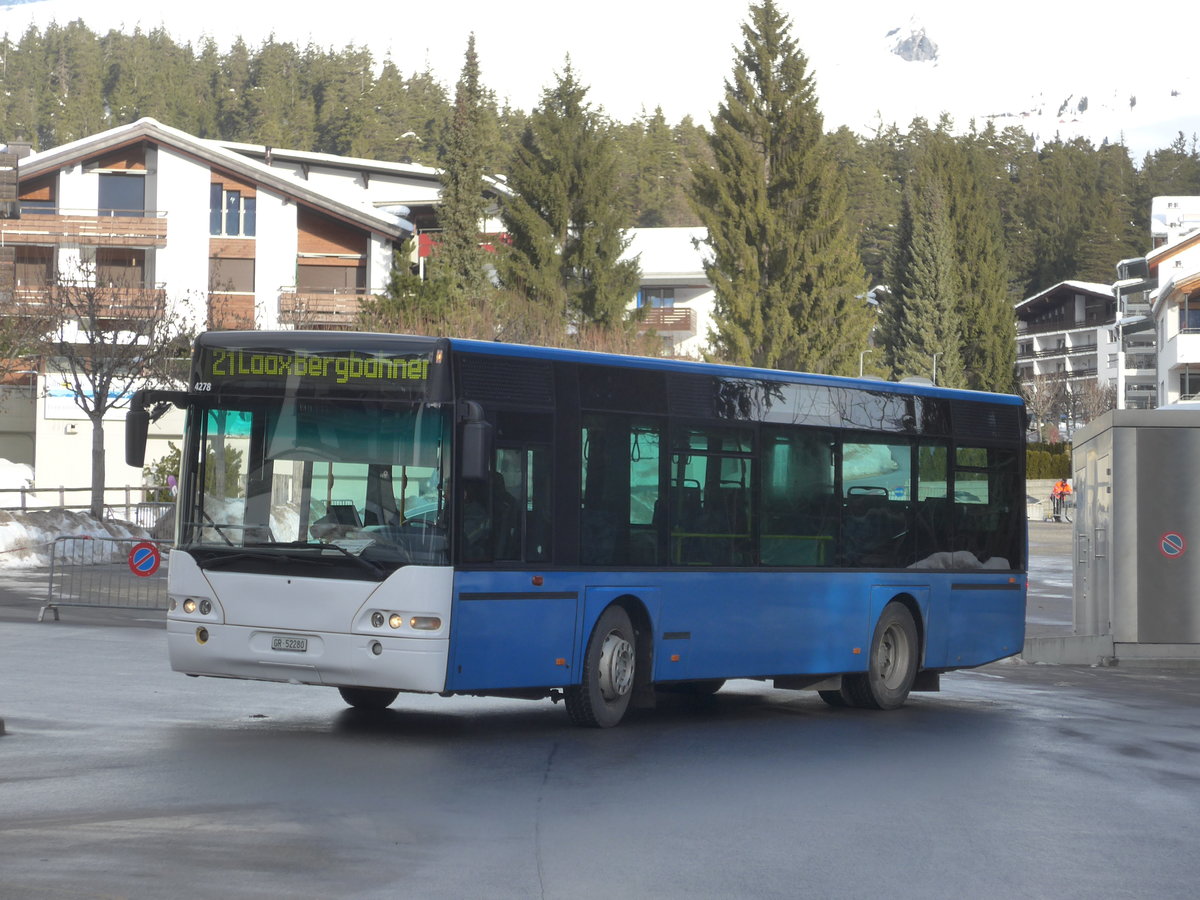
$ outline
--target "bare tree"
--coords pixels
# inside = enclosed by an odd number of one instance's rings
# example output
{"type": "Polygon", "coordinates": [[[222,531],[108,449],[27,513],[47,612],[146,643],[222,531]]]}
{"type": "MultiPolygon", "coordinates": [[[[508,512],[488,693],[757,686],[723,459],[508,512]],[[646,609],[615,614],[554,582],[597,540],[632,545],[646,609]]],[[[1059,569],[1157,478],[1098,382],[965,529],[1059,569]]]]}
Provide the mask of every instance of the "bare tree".
{"type": "Polygon", "coordinates": [[[1109,384],[1102,384],[1094,380],[1089,380],[1080,385],[1077,391],[1078,397],[1078,411],[1082,421],[1086,424],[1105,412],[1116,408],[1117,394],[1116,387],[1109,384]]]}
{"type": "Polygon", "coordinates": [[[1065,390],[1064,378],[1056,374],[1039,374],[1022,386],[1022,393],[1025,399],[1027,409],[1037,428],[1039,441],[1045,440],[1045,427],[1060,408],[1065,390]]]}
{"type": "Polygon", "coordinates": [[[73,394],[74,401],[92,423],[91,480],[90,511],[97,519],[103,515],[105,472],[104,416],[111,410],[126,407],[136,389],[176,384],[185,371],[191,329],[183,317],[169,309],[165,291],[141,286],[137,277],[114,277],[107,271],[101,285],[95,263],[84,261],[68,273],[60,274],[45,292],[47,329],[44,344],[48,377],[58,377],[73,394]]]}

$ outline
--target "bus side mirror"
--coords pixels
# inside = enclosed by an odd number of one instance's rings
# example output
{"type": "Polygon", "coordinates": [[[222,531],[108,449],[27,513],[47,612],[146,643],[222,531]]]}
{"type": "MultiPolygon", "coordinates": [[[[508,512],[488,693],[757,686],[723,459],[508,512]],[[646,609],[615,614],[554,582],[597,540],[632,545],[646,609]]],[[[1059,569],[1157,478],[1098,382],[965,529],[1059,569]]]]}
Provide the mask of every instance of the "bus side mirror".
{"type": "Polygon", "coordinates": [[[491,475],[491,462],[493,451],[492,426],[483,417],[481,408],[476,403],[468,403],[468,416],[463,425],[462,437],[461,476],[465,481],[489,482],[491,475]]]}
{"type": "Polygon", "coordinates": [[[143,408],[138,403],[128,411],[126,418],[125,447],[125,453],[127,465],[141,468],[144,463],[150,416],[149,412],[143,408]]]}

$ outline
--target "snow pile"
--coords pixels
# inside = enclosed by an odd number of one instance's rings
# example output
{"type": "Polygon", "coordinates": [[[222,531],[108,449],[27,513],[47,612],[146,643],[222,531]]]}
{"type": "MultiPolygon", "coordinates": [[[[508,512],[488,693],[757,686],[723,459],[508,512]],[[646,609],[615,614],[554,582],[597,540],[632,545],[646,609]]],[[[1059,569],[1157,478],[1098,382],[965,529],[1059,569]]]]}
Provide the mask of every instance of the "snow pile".
{"type": "MultiPolygon", "coordinates": [[[[35,510],[0,510],[0,569],[49,566],[51,549],[56,538],[69,536],[97,538],[144,539],[151,537],[146,530],[129,523],[110,521],[99,521],[83,511],[50,508],[35,510]]],[[[89,555],[97,562],[109,561],[106,557],[124,556],[128,551],[128,544],[114,544],[98,541],[89,555]]]]}

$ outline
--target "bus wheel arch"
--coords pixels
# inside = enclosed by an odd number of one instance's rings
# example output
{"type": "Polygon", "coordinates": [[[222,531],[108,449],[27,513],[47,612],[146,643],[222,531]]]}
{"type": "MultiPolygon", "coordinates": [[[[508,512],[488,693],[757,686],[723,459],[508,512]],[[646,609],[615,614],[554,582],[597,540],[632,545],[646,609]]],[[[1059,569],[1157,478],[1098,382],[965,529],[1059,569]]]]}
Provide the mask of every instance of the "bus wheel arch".
{"type": "Polygon", "coordinates": [[[648,684],[651,657],[649,617],[641,603],[632,597],[622,597],[609,604],[598,618],[585,645],[582,662],[580,683],[566,687],[564,694],[566,708],[572,723],[588,727],[613,727],[621,721],[638,693],[648,684]]]}
{"type": "Polygon", "coordinates": [[[894,709],[903,705],[913,687],[922,657],[923,632],[919,607],[910,595],[902,594],[895,597],[886,604],[875,625],[870,646],[867,672],[843,675],[841,695],[848,705],[863,708],[894,709]]]}

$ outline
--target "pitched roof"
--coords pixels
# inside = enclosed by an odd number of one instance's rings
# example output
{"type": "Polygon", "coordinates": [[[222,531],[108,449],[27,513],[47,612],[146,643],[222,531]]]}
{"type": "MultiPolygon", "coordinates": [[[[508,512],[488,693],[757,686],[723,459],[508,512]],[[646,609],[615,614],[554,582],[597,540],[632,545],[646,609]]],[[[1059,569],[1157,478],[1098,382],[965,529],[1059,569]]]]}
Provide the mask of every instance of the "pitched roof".
{"type": "Polygon", "coordinates": [[[224,170],[284,196],[390,238],[399,240],[407,231],[395,216],[375,210],[368,205],[359,205],[320,190],[285,171],[273,168],[223,146],[218,142],[206,140],[163,124],[152,118],[143,119],[30,155],[20,161],[19,176],[22,180],[51,172],[98,154],[142,141],[148,141],[165,146],[224,170]]]}
{"type": "Polygon", "coordinates": [[[1040,305],[1039,301],[1043,301],[1067,291],[1074,292],[1082,292],[1110,299],[1114,297],[1112,286],[1108,284],[1096,283],[1071,280],[1064,280],[1036,294],[1017,303],[1015,309],[1018,315],[1034,306],[1040,305]]]}

